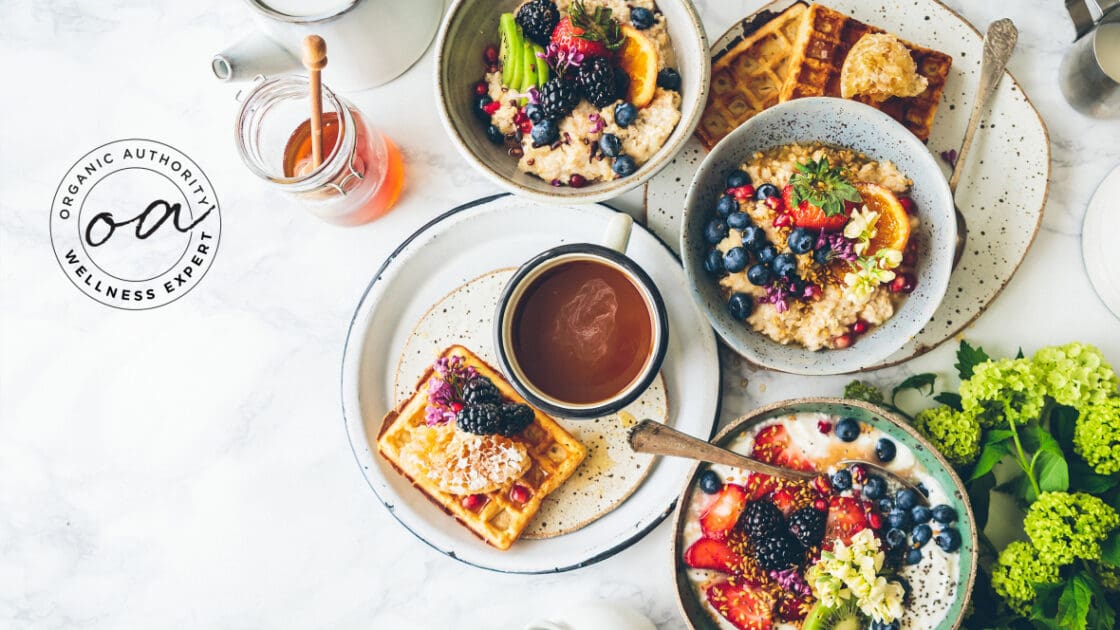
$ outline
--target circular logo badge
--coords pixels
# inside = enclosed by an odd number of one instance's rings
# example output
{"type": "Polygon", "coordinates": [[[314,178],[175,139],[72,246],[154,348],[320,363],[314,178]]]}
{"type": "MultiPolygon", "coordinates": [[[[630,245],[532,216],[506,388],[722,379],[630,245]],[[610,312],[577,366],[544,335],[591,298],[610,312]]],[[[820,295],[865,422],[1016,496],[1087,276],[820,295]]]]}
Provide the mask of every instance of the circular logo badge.
{"type": "Polygon", "coordinates": [[[50,233],[57,260],[69,279],[85,294],[105,305],[130,310],[143,310],[165,305],[183,296],[201,281],[217,253],[221,229],[219,203],[211,183],[195,162],[178,150],[163,143],[144,139],[117,140],[88,152],[70,168],[57,189],[51,208],[50,233]]]}

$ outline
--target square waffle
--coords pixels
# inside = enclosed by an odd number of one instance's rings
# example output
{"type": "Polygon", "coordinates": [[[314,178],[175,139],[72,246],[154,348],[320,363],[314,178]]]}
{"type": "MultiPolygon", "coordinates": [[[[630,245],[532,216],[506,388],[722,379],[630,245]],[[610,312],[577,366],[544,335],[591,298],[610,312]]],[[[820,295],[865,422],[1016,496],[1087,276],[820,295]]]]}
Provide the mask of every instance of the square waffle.
{"type": "MultiPolygon", "coordinates": [[[[429,499],[489,544],[501,550],[509,549],[537,512],[544,498],[571,476],[587,454],[587,449],[551,417],[535,409],[533,422],[511,439],[525,447],[532,462],[521,477],[501,488],[482,495],[485,501],[473,511],[463,505],[462,496],[444,492],[425,476],[410,468],[402,457],[402,448],[411,441],[422,439],[428,395],[426,384],[435,371],[430,367],[418,382],[415,393],[385,417],[377,442],[379,453],[429,499]],[[521,504],[510,496],[513,484],[528,488],[531,497],[521,504]]],[[[493,368],[469,350],[461,346],[452,346],[444,351],[440,357],[460,356],[470,366],[492,381],[507,401],[526,403],[493,368]]]]}
{"type": "Polygon", "coordinates": [[[807,8],[806,4],[798,2],[776,15],[769,12],[760,15],[746,30],[753,26],[755,30],[716,58],[713,63],[710,94],[695,135],[709,150],[722,138],[757,113],[779,102],[779,92],[788,75],[788,63],[807,8]]]}
{"type": "MultiPolygon", "coordinates": [[[[850,48],[865,34],[885,32],[822,5],[814,4],[805,12],[789,63],[788,74],[779,94],[779,100],[783,102],[800,97],[819,96],[841,97],[840,78],[842,66],[850,48]]],[[[893,97],[876,104],[862,95],[853,99],[873,106],[896,119],[923,141],[928,139],[952,60],[949,55],[903,41],[916,64],[918,73],[928,80],[928,88],[917,96],[905,98],[893,97]]]]}

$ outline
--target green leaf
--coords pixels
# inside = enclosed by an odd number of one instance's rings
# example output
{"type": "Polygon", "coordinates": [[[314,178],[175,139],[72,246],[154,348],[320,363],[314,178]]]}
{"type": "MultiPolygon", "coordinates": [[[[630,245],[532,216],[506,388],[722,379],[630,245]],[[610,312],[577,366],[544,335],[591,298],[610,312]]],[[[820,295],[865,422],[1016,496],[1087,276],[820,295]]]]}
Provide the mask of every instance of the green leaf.
{"type": "Polygon", "coordinates": [[[962,340],[957,353],[957,362],[955,365],[961,380],[966,380],[972,377],[974,367],[979,364],[991,359],[988,354],[979,346],[975,347],[971,346],[967,341],[962,340]]]}
{"type": "Polygon", "coordinates": [[[988,474],[998,462],[1011,453],[1011,448],[1009,443],[1004,441],[985,444],[969,478],[970,482],[978,479],[988,474]]]}
{"type": "Polygon", "coordinates": [[[1021,359],[1025,358],[1025,356],[1022,347],[1019,347],[1018,351],[1015,357],[1015,359],[1021,359]]]}
{"type": "Polygon", "coordinates": [[[961,395],[955,393],[945,391],[947,392],[941,392],[934,396],[934,400],[939,403],[947,406],[958,412],[963,410],[961,395]]]}
{"type": "Polygon", "coordinates": [[[844,213],[845,202],[861,202],[861,196],[854,186],[843,177],[842,170],[838,167],[831,167],[827,158],[796,165],[797,172],[790,179],[792,204],[799,206],[803,200],[821,209],[826,216],[834,216],[844,213]]]}
{"type": "Polygon", "coordinates": [[[1049,426],[1051,431],[1066,454],[1073,454],[1073,436],[1079,412],[1074,408],[1062,405],[1056,405],[1051,408],[1049,415],[1049,426]]]}
{"type": "Polygon", "coordinates": [[[1092,590],[1093,598],[1093,604],[1090,608],[1087,620],[1087,626],[1095,630],[1115,630],[1115,612],[1110,603],[1104,590],[1098,580],[1089,575],[1088,582],[1092,590]]]}
{"type": "Polygon", "coordinates": [[[1110,566],[1116,567],[1120,567],[1120,529],[1115,529],[1104,541],[1101,546],[1101,562],[1110,566]]]}
{"type": "Polygon", "coordinates": [[[932,373],[921,373],[909,377],[892,389],[891,396],[891,402],[897,406],[896,398],[898,394],[909,389],[913,389],[920,392],[924,389],[928,389],[927,396],[933,393],[934,386],[936,379],[936,375],[932,373]]]}
{"type": "Polygon", "coordinates": [[[1077,630],[1085,630],[1088,614],[1092,598],[1092,590],[1083,574],[1077,573],[1067,582],[1058,600],[1057,622],[1062,627],[1077,630]]]}
{"type": "Polygon", "coordinates": [[[967,483],[967,490],[972,507],[978,531],[983,531],[988,521],[991,491],[996,485],[995,475],[989,472],[967,483]]]}
{"type": "Polygon", "coordinates": [[[1047,450],[1043,449],[1037,452],[1035,457],[1037,461],[1033,466],[1040,489],[1044,492],[1066,492],[1069,488],[1069,471],[1068,464],[1059,451],[1047,450]]]}
{"type": "Polygon", "coordinates": [[[1079,457],[1067,458],[1070,468],[1070,484],[1073,489],[1082,491],[1092,494],[1100,494],[1120,484],[1120,475],[1101,475],[1097,473],[1079,457]]]}
{"type": "Polygon", "coordinates": [[[1009,429],[995,429],[985,432],[983,444],[993,444],[1009,440],[1015,433],[1009,429]]]}

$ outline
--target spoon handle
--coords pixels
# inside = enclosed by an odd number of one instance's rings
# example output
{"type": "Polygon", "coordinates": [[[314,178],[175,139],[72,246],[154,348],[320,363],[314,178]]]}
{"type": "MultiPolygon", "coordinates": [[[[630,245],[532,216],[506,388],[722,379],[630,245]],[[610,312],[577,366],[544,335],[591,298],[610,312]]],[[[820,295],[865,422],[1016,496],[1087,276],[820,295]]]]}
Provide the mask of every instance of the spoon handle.
{"type": "Polygon", "coordinates": [[[955,193],[976,130],[981,116],[1003,73],[1017,41],[1018,31],[1011,20],[1005,18],[993,22],[989,27],[983,42],[983,54],[977,93],[962,145],[949,181],[950,190],[955,193]]]}
{"type": "Polygon", "coordinates": [[[675,430],[665,425],[648,419],[643,420],[632,429],[629,435],[629,443],[635,452],[687,458],[712,463],[726,465],[753,472],[794,480],[810,480],[817,477],[819,473],[798,471],[774,466],[757,461],[675,430]]]}

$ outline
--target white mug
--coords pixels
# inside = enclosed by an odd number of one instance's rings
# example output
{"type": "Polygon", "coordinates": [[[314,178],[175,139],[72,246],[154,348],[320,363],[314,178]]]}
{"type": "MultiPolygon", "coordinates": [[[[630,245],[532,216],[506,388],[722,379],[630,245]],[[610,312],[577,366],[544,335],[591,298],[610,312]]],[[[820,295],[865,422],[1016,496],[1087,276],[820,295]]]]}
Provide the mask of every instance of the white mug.
{"type": "Polygon", "coordinates": [[[258,75],[267,76],[298,70],[303,37],[312,34],[320,35],[327,43],[328,63],[323,72],[323,81],[339,91],[359,90],[384,84],[400,75],[418,59],[433,38],[443,11],[444,0],[260,0],[245,0],[253,11],[259,30],[212,58],[211,67],[216,77],[224,81],[250,80],[258,75]]]}

